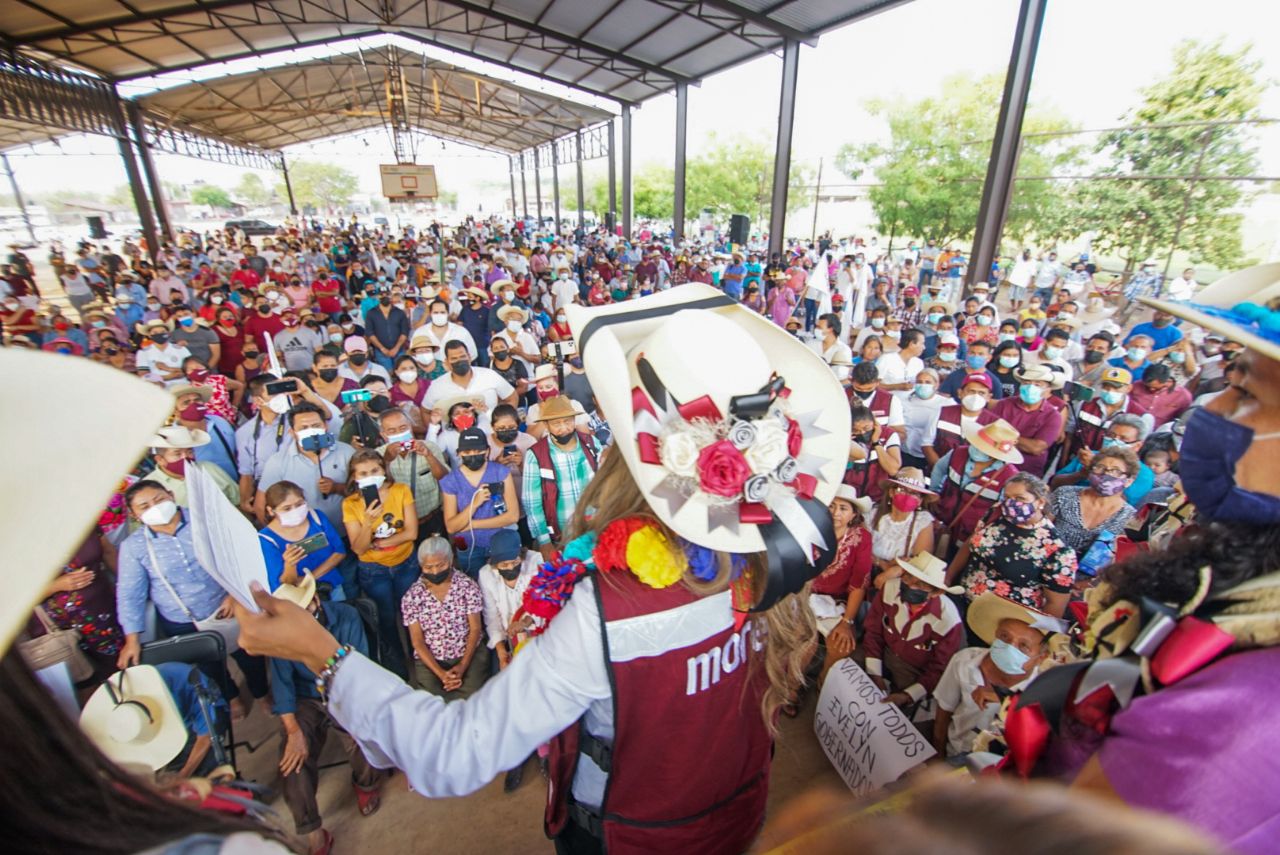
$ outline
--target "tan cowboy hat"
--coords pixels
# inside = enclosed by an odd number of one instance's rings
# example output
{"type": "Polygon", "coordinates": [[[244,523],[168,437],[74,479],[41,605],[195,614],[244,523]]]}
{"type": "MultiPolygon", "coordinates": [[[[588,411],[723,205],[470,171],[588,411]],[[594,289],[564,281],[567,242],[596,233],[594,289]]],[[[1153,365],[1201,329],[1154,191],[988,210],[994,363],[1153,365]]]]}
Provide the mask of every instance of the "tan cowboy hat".
{"type": "Polygon", "coordinates": [[[205,404],[210,401],[212,396],[212,388],[205,386],[196,386],[188,384],[181,385],[169,388],[168,391],[172,396],[176,400],[191,394],[197,394],[205,404]]]}
{"type": "Polygon", "coordinates": [[[918,493],[930,496],[938,495],[929,489],[928,482],[925,478],[923,471],[915,467],[901,467],[894,477],[886,479],[885,483],[895,484],[918,493]]]}
{"type": "Polygon", "coordinates": [[[505,323],[514,318],[519,320],[522,325],[528,322],[528,314],[525,310],[518,306],[510,305],[498,309],[496,313],[498,318],[505,323]]]}
{"type": "Polygon", "coordinates": [[[511,280],[506,278],[496,280],[488,287],[491,293],[496,294],[501,290],[508,287],[514,289],[518,286],[511,280]]]}
{"type": "Polygon", "coordinates": [[[1036,629],[1046,633],[1062,632],[1065,628],[1064,622],[1047,614],[1004,598],[992,592],[987,592],[972,600],[965,619],[973,633],[990,645],[995,638],[997,629],[1001,620],[1012,619],[1025,623],[1036,629]]]}
{"type": "Polygon", "coordinates": [[[110,319],[114,317],[114,312],[110,307],[100,302],[95,301],[87,304],[81,309],[81,315],[86,320],[92,317],[100,317],[106,319],[110,319]]]}
{"type": "Polygon", "coordinates": [[[1015,447],[1020,435],[1014,427],[1002,418],[988,424],[967,423],[961,426],[963,437],[969,444],[986,454],[1003,462],[1017,464],[1023,462],[1023,454],[1015,447]]]}
{"type": "Polygon", "coordinates": [[[117,673],[97,688],[83,709],[80,718],[80,727],[106,756],[118,764],[140,764],[152,770],[161,769],[178,756],[187,743],[188,735],[183,719],[163,678],[157,668],[147,665],[138,665],[117,673]]]}
{"type": "Polygon", "coordinates": [[[1026,365],[1013,371],[1014,378],[1021,382],[1044,382],[1052,385],[1055,381],[1055,372],[1045,364],[1037,363],[1026,365]]]}
{"type": "Polygon", "coordinates": [[[1076,330],[1082,327],[1082,322],[1077,316],[1060,317],[1047,321],[1048,328],[1059,327],[1065,327],[1072,331],[1076,330]]]}
{"type": "Polygon", "coordinates": [[[479,288],[471,287],[461,289],[458,296],[467,295],[483,301],[488,299],[488,294],[479,288]]]}
{"type": "Polygon", "coordinates": [[[945,315],[954,313],[954,310],[948,303],[937,300],[926,300],[923,308],[924,314],[929,314],[933,309],[937,309],[945,315]]]}
{"type": "Polygon", "coordinates": [[[410,342],[409,349],[427,346],[435,348],[439,351],[442,347],[431,335],[425,327],[420,327],[413,335],[410,342]]]}
{"type": "Polygon", "coordinates": [[[869,496],[858,496],[856,489],[850,485],[841,483],[837,488],[832,501],[841,500],[849,503],[862,515],[867,514],[872,509],[874,502],[869,496]]]}
{"type": "Polygon", "coordinates": [[[614,443],[654,514],[681,537],[710,549],[732,553],[769,552],[769,584],[759,607],[797,590],[815,574],[813,551],[826,552],[834,546],[827,506],[842,478],[850,428],[849,409],[840,383],[818,355],[783,329],[709,285],[693,283],[649,296],[603,307],[566,306],[568,320],[592,386],[613,429],[614,443]]]}
{"type": "Polygon", "coordinates": [[[5,650],[16,632],[25,625],[49,581],[61,571],[117,489],[123,473],[128,472],[146,450],[155,430],[173,412],[173,398],[160,388],[108,366],[85,359],[67,359],[57,354],[13,347],[0,349],[0,399],[10,417],[0,419],[0,468],[9,484],[22,485],[22,500],[0,516],[0,539],[6,551],[5,597],[0,598],[0,651],[5,650]],[[93,413],[94,430],[83,431],[83,413],[93,413]],[[41,412],[41,419],[17,418],[12,414],[41,412]],[[49,389],[58,389],[59,395],[49,396],[49,389]]]}
{"type": "Polygon", "coordinates": [[[545,363],[538,366],[535,370],[533,379],[535,383],[542,380],[551,379],[556,379],[558,382],[558,372],[553,364],[545,363]]]}
{"type": "Polygon", "coordinates": [[[135,327],[135,331],[141,335],[147,336],[152,329],[159,328],[170,333],[173,329],[172,323],[157,318],[149,321],[145,321],[138,323],[135,327]]]}
{"type": "Polygon", "coordinates": [[[151,446],[155,448],[172,448],[187,449],[207,445],[211,440],[210,434],[202,430],[192,430],[182,425],[175,424],[159,428],[151,442],[151,446]]]}
{"type": "Polygon", "coordinates": [[[1280,277],[1280,262],[1272,262],[1243,269],[1227,275],[1197,293],[1192,303],[1177,303],[1145,297],[1140,298],[1141,302],[1224,336],[1272,360],[1280,361],[1280,277]]]}
{"type": "Polygon", "coordinates": [[[304,571],[303,575],[296,584],[283,583],[272,593],[273,597],[284,599],[305,609],[309,606],[316,594],[316,581],[313,575],[308,571],[304,571]]]}
{"type": "Polygon", "coordinates": [[[541,402],[539,406],[538,421],[548,421],[563,418],[575,418],[580,414],[574,407],[571,399],[563,395],[558,395],[541,402]]]}
{"type": "Polygon", "coordinates": [[[935,588],[954,595],[962,594],[965,590],[960,586],[947,586],[944,578],[948,563],[924,550],[909,559],[897,558],[897,563],[904,571],[935,588]]]}

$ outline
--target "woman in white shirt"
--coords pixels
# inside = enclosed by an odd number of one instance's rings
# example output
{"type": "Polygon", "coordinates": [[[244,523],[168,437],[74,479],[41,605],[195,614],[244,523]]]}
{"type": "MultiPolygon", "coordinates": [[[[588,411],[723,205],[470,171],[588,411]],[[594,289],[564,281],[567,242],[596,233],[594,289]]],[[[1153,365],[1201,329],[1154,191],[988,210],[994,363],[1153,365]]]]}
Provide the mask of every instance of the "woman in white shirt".
{"type": "Polygon", "coordinates": [[[897,559],[932,551],[934,545],[933,526],[935,518],[928,508],[936,501],[937,495],[929,490],[922,471],[914,467],[902,467],[894,478],[886,480],[883,494],[868,522],[873,535],[872,547],[873,559],[880,571],[873,582],[878,589],[886,581],[901,574],[897,559]]]}

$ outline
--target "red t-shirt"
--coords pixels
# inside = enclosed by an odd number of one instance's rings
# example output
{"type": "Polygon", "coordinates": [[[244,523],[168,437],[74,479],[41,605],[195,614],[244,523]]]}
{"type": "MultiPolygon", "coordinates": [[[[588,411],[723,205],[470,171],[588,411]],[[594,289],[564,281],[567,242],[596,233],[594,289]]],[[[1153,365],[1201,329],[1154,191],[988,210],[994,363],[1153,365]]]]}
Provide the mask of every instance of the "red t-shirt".
{"type": "Polygon", "coordinates": [[[238,288],[243,288],[256,289],[262,280],[255,271],[248,267],[244,267],[233,272],[230,277],[230,282],[238,288]]]}
{"type": "Polygon", "coordinates": [[[324,278],[319,278],[310,285],[312,292],[321,311],[331,314],[336,314],[342,311],[340,296],[340,283],[336,280],[324,278]]]}
{"type": "Polygon", "coordinates": [[[244,320],[244,332],[246,336],[252,336],[265,351],[267,344],[265,334],[269,333],[273,338],[281,333],[284,329],[283,321],[278,315],[272,314],[265,317],[255,312],[244,320]]]}
{"type": "Polygon", "coordinates": [[[828,595],[840,599],[846,599],[851,592],[865,587],[869,579],[872,565],[872,535],[863,525],[851,526],[837,545],[835,558],[811,584],[811,592],[828,595]]]}

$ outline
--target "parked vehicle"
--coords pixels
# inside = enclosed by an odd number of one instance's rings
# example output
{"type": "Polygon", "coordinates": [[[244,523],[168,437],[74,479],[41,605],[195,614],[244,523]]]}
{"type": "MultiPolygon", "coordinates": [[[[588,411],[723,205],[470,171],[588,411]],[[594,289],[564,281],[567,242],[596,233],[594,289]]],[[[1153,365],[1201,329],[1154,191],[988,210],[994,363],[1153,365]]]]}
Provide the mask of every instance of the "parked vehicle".
{"type": "Polygon", "coordinates": [[[241,230],[248,236],[254,236],[275,235],[279,227],[258,219],[228,220],[223,228],[227,231],[241,230]]]}

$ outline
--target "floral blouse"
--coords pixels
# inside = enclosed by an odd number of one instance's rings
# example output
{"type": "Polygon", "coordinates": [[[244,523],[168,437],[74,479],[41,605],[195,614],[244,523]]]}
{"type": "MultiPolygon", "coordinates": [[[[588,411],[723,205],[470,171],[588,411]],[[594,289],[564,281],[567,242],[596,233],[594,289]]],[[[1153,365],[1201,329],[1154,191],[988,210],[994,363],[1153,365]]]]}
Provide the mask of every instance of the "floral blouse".
{"type": "Polygon", "coordinates": [[[1076,554],[1056,534],[1052,523],[1045,519],[1032,528],[1019,527],[1002,519],[981,529],[970,538],[970,554],[961,582],[970,601],[989,591],[1016,602],[1040,610],[1044,609],[1045,592],[1065,593],[1071,590],[1077,571],[1076,554]]]}
{"type": "Polygon", "coordinates": [[[444,600],[440,601],[426,587],[421,580],[415,581],[401,600],[402,623],[407,627],[416,623],[421,627],[428,650],[438,662],[459,660],[465,655],[469,628],[468,615],[483,613],[482,595],[478,584],[456,569],[451,577],[450,586],[444,600]]]}

